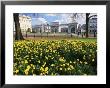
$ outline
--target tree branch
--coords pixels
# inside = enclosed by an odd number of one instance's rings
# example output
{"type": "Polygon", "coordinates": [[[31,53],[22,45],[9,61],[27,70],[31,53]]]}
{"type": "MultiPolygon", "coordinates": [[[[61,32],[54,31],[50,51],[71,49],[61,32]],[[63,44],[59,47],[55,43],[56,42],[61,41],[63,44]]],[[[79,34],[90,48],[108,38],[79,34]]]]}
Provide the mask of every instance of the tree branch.
{"type": "Polygon", "coordinates": [[[90,19],[92,17],[94,17],[98,15],[93,15],[88,18],[90,19]]]}

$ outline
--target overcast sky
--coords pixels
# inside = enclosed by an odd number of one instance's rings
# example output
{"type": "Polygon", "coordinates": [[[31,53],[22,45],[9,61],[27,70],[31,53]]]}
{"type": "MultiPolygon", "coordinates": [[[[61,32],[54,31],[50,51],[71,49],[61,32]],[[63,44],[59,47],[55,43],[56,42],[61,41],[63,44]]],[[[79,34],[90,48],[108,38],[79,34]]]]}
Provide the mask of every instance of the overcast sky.
{"type": "MultiPolygon", "coordinates": [[[[23,13],[19,15],[23,15],[30,16],[32,19],[32,26],[37,25],[46,24],[46,23],[50,24],[52,22],[59,22],[61,24],[66,24],[71,22],[71,16],[74,14],[70,13],[48,13],[50,14],[46,13],[23,13]]],[[[76,21],[77,23],[83,25],[81,24],[85,24],[86,18],[86,14],[84,13],[78,13],[77,18],[76,16],[76,21]]]]}

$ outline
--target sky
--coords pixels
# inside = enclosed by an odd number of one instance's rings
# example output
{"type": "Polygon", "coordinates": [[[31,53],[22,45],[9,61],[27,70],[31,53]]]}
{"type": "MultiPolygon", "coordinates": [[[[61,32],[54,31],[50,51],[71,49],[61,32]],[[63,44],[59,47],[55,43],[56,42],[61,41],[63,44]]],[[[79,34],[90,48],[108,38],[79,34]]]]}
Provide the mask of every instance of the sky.
{"type": "MultiPolygon", "coordinates": [[[[32,26],[44,24],[48,24],[46,23],[51,24],[51,22],[59,22],[59,24],[67,24],[71,22],[71,16],[74,14],[72,13],[22,13],[19,15],[23,15],[30,16],[32,19],[32,26]]],[[[78,13],[77,17],[75,19],[77,23],[83,25],[81,24],[85,24],[86,18],[86,17],[85,13],[78,13]]]]}

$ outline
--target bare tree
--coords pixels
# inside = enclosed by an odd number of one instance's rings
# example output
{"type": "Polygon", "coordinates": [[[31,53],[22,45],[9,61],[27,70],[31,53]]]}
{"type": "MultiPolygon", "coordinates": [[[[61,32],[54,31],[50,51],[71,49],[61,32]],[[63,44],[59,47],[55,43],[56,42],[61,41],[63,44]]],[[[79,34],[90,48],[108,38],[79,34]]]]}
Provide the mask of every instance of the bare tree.
{"type": "Polygon", "coordinates": [[[47,24],[47,38],[48,36],[49,28],[49,24],[47,24]]]}
{"type": "MultiPolygon", "coordinates": [[[[86,38],[90,37],[88,36],[88,25],[89,25],[89,20],[90,20],[90,18],[97,16],[97,15],[92,15],[90,16],[90,13],[86,13],[86,38]]],[[[79,17],[79,14],[78,13],[73,13],[73,18],[78,18],[79,17]]],[[[81,15],[83,17],[83,16],[81,15]]],[[[94,33],[95,34],[95,33],[94,33]]],[[[94,35],[95,36],[95,35],[94,35]]]]}
{"type": "Polygon", "coordinates": [[[19,13],[15,13],[13,14],[15,25],[15,40],[24,40],[24,39],[21,32],[19,20],[19,13]]]}
{"type": "Polygon", "coordinates": [[[89,21],[89,17],[90,13],[86,13],[86,38],[88,38],[88,29],[89,21]]]}

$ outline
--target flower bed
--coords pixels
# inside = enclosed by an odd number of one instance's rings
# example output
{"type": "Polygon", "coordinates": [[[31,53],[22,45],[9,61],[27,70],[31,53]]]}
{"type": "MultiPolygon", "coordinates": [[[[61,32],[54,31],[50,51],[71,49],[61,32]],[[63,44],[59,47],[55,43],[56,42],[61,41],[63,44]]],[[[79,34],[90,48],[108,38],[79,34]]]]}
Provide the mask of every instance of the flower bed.
{"type": "Polygon", "coordinates": [[[58,40],[54,41],[40,40],[39,41],[35,40],[24,40],[22,41],[15,41],[14,44],[14,75],[96,75],[97,73],[97,46],[96,42],[88,42],[67,40],[58,40]]]}

